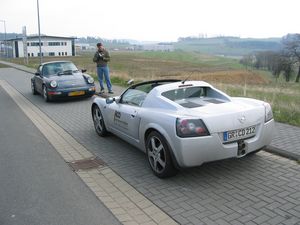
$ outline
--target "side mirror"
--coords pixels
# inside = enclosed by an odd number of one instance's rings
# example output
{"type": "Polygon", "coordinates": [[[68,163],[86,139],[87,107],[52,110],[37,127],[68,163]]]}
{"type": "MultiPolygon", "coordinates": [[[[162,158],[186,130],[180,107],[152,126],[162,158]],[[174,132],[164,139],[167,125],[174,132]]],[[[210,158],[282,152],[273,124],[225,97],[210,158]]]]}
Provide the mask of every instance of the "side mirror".
{"type": "Polygon", "coordinates": [[[38,72],[37,72],[33,75],[38,76],[42,75],[38,72]]]}
{"type": "Polygon", "coordinates": [[[115,100],[115,98],[111,97],[107,98],[106,99],[106,104],[112,104],[115,100]]]}
{"type": "Polygon", "coordinates": [[[87,72],[87,69],[82,69],[81,72],[83,73],[87,72]]]}

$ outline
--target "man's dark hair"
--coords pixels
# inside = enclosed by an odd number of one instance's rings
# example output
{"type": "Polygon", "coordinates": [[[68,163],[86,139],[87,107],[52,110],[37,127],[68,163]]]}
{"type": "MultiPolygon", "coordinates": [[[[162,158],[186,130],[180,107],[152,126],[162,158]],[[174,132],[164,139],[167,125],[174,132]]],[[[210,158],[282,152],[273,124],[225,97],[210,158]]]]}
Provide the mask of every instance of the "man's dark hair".
{"type": "Polygon", "coordinates": [[[97,47],[103,46],[103,44],[101,43],[97,43],[97,47]]]}

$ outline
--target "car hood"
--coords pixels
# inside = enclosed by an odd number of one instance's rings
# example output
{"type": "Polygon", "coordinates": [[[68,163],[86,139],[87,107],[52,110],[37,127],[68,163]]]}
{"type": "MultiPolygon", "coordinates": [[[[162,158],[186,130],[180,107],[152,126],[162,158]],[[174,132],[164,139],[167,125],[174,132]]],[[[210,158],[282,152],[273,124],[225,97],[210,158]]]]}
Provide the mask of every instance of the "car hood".
{"type": "Polygon", "coordinates": [[[265,111],[263,104],[259,101],[249,101],[246,99],[236,99],[234,97],[232,101],[220,104],[209,104],[205,106],[201,107],[193,108],[186,109],[182,112],[184,116],[191,117],[196,117],[200,118],[204,121],[211,133],[216,132],[220,132],[237,129],[250,126],[257,125],[264,121],[265,111]]]}
{"type": "Polygon", "coordinates": [[[49,79],[50,80],[56,80],[58,84],[59,88],[66,88],[77,87],[86,86],[87,84],[86,79],[82,73],[75,73],[71,75],[70,75],[51,76],[49,79]]]}

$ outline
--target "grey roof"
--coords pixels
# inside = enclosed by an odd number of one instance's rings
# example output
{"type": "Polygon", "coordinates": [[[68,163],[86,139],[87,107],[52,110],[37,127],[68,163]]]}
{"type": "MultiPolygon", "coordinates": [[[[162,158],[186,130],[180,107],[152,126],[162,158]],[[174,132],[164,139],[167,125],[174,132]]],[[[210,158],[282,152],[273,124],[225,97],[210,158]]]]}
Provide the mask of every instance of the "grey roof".
{"type": "MultiPolygon", "coordinates": [[[[44,38],[52,38],[67,39],[78,39],[75,37],[67,37],[57,36],[41,35],[42,40],[44,38]]],[[[39,38],[39,36],[37,35],[29,35],[31,36],[27,36],[27,40],[39,38]]],[[[22,40],[23,37],[21,36],[22,37],[11,38],[13,39],[9,39],[6,41],[11,41],[22,40]]]]}

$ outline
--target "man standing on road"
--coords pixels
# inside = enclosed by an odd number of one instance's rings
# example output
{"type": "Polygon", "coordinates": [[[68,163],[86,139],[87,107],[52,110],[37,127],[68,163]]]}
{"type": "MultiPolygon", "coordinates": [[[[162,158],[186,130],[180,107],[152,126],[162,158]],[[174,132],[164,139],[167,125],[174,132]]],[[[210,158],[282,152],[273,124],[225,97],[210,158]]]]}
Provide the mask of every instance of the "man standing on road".
{"type": "Polygon", "coordinates": [[[104,47],[102,43],[97,43],[97,50],[93,58],[93,63],[94,61],[97,65],[97,73],[100,85],[100,89],[101,87],[100,93],[104,93],[103,76],[104,75],[108,90],[108,93],[113,94],[111,81],[110,80],[109,70],[108,63],[110,61],[110,57],[109,53],[104,47]]]}

